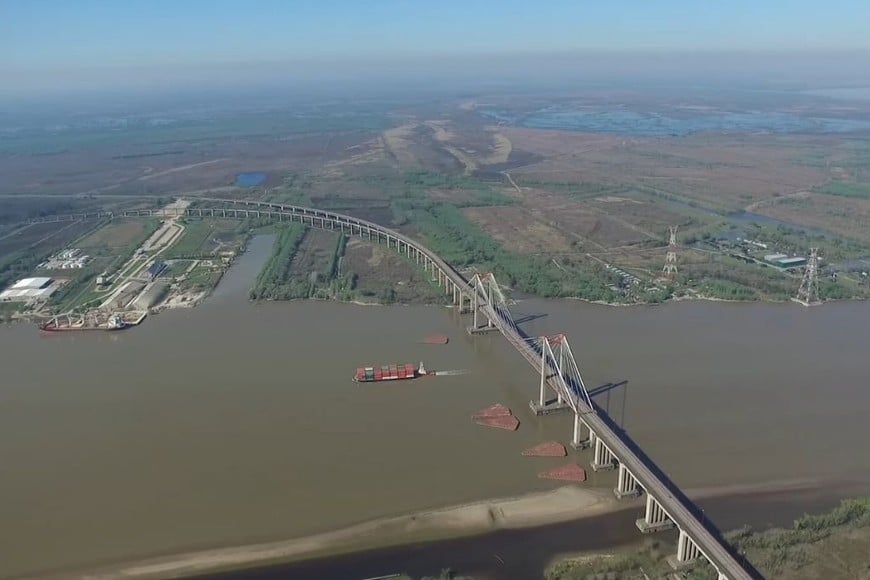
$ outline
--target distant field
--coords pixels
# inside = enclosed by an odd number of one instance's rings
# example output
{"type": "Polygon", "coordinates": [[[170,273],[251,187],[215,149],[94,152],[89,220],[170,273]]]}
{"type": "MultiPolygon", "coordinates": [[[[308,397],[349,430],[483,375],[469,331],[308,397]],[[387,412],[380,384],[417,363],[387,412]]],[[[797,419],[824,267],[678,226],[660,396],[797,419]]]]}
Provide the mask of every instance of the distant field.
{"type": "Polygon", "coordinates": [[[358,119],[314,119],[267,122],[261,119],[249,127],[242,119],[218,127],[204,126],[133,130],[128,133],[107,131],[92,135],[39,137],[40,143],[21,142],[16,145],[26,151],[2,153],[4,141],[0,140],[0,174],[5,175],[0,187],[0,193],[154,195],[184,192],[201,193],[220,191],[237,195],[256,189],[278,185],[289,172],[308,170],[346,156],[346,148],[370,139],[385,123],[383,118],[362,117],[358,119]],[[256,188],[239,187],[236,182],[237,174],[263,171],[267,176],[266,183],[256,188]],[[58,148],[50,154],[29,151],[50,146],[58,148]]]}
{"type": "Polygon", "coordinates": [[[837,181],[826,184],[818,188],[818,191],[831,195],[845,197],[863,199],[870,199],[870,183],[856,183],[837,181]]]}
{"type": "Polygon", "coordinates": [[[219,240],[228,234],[238,232],[243,225],[240,220],[222,219],[205,219],[189,218],[182,221],[185,229],[180,239],[162,256],[166,259],[200,257],[210,255],[215,248],[214,240],[219,240]]]}
{"type": "Polygon", "coordinates": [[[114,253],[125,250],[131,246],[135,247],[141,244],[144,240],[145,233],[153,230],[156,219],[126,218],[128,219],[115,219],[83,239],[78,243],[78,247],[87,253],[114,253]]]}
{"type": "MultiPolygon", "coordinates": [[[[425,242],[461,268],[496,271],[510,286],[525,292],[619,302],[656,301],[673,293],[738,299],[785,298],[793,293],[794,276],[756,263],[763,255],[745,255],[736,240],[751,239],[781,253],[805,255],[810,244],[822,248],[827,265],[870,256],[870,205],[870,145],[858,134],[795,132],[781,123],[812,110],[823,119],[825,103],[813,101],[809,109],[792,111],[764,131],[650,133],[599,129],[599,133],[567,130],[576,121],[619,124],[673,122],[687,126],[735,104],[720,95],[709,95],[697,108],[675,100],[589,94],[587,110],[576,112],[577,99],[530,95],[492,95],[485,106],[466,99],[433,103],[324,105],[301,112],[238,113],[150,126],[24,134],[0,142],[0,192],[55,195],[0,206],[0,225],[28,216],[127,203],[161,205],[176,196],[266,200],[331,209],[393,227],[425,242]],[[679,226],[679,275],[669,282],[661,279],[669,226],[679,226]],[[522,115],[531,112],[559,122],[546,129],[522,127],[522,115]],[[266,180],[246,188],[237,185],[238,174],[263,174],[266,180]],[[587,113],[603,105],[614,110],[595,119],[587,113]],[[635,120],[632,111],[647,106],[647,111],[635,120]]],[[[338,249],[338,236],[311,231],[292,252],[292,272],[275,265],[272,282],[261,284],[262,298],[314,296],[390,300],[440,299],[420,290],[417,269],[381,248],[353,241],[338,249]],[[347,277],[332,274],[340,248],[347,277]],[[317,272],[317,282],[307,280],[305,273],[317,272]]],[[[248,227],[274,227],[266,221],[186,219],[186,232],[164,258],[208,257],[224,241],[237,240],[248,227]]],[[[81,242],[96,255],[135,243],[141,231],[119,222],[81,242]]],[[[19,231],[0,229],[0,245],[15,250],[39,241],[39,229],[19,231]]],[[[839,287],[824,286],[829,296],[861,296],[870,291],[844,278],[839,287]]],[[[778,107],[769,95],[740,95],[747,108],[754,97],[759,111],[778,107]]],[[[746,119],[731,117],[729,122],[756,122],[762,117],[753,112],[746,119]]]]}
{"type": "Polygon", "coordinates": [[[870,188],[867,197],[851,196],[840,196],[833,194],[809,193],[799,197],[791,197],[759,209],[759,213],[792,223],[825,230],[870,244],[870,188]]]}

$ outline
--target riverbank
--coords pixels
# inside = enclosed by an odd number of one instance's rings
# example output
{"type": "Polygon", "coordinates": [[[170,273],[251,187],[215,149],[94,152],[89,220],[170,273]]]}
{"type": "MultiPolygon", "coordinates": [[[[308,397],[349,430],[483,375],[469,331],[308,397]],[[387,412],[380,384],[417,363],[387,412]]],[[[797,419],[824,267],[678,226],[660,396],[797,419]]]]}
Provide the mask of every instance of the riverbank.
{"type": "Polygon", "coordinates": [[[609,491],[601,489],[584,489],[573,486],[566,486],[552,491],[532,493],[516,497],[488,500],[440,509],[423,511],[396,517],[382,518],[329,532],[282,541],[210,550],[151,559],[80,575],[91,580],[148,579],[179,577],[282,561],[330,555],[449,538],[464,537],[501,529],[518,529],[558,523],[601,515],[623,509],[625,505],[616,501],[609,491]]]}
{"type": "MultiPolygon", "coordinates": [[[[158,557],[82,573],[80,577],[95,580],[141,579],[152,580],[213,574],[221,571],[244,570],[256,567],[337,557],[374,550],[379,551],[422,543],[466,540],[470,537],[505,530],[517,530],[596,520],[622,512],[629,515],[620,519],[634,520],[642,508],[642,501],[617,501],[608,489],[565,486],[551,491],[529,493],[514,497],[493,499],[374,520],[332,531],[279,541],[223,548],[158,557]]],[[[719,501],[725,498],[761,498],[806,497],[824,488],[823,481],[800,479],[762,484],[727,486],[688,490],[691,497],[698,501],[719,501]]],[[[609,542],[612,546],[633,544],[642,538],[633,534],[631,526],[622,522],[616,535],[622,540],[610,538],[609,542]]],[[[729,527],[735,526],[735,522],[728,522],[729,527]]]]}

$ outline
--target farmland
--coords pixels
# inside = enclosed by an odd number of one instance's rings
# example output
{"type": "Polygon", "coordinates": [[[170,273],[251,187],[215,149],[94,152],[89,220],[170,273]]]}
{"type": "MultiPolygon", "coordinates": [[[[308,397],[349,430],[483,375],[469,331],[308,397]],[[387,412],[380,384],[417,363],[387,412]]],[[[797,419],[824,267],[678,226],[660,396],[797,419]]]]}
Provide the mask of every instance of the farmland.
{"type": "MultiPolygon", "coordinates": [[[[127,132],[103,133],[94,128],[72,130],[51,140],[34,129],[4,143],[0,163],[10,204],[0,216],[0,249],[7,253],[51,245],[52,226],[19,226],[21,218],[88,208],[164,205],[170,196],[184,196],[196,205],[198,196],[272,201],[332,209],[393,227],[427,244],[466,271],[492,270],[512,289],[548,296],[569,296],[611,303],[657,302],[672,297],[783,301],[794,294],[801,273],[764,266],[765,252],[805,256],[812,244],[823,255],[823,293],[829,297],[867,297],[870,291],[857,269],[870,255],[866,222],[870,217],[870,147],[859,133],[764,131],[631,132],[576,130],[574,117],[563,115],[571,131],[552,123],[536,127],[522,119],[536,119],[544,102],[567,112],[575,101],[534,96],[481,95],[478,100],[446,100],[437,112],[423,105],[368,104],[342,111],[326,105],[305,117],[265,111],[224,113],[207,120],[189,118],[158,127],[132,125],[127,132]],[[678,275],[662,279],[669,226],[678,226],[678,275]],[[265,173],[265,181],[251,188],[237,185],[236,174],[251,171],[265,173]]],[[[441,301],[413,266],[378,247],[352,239],[346,244],[333,234],[313,231],[303,234],[286,270],[273,285],[283,297],[358,300],[441,301]]],[[[186,261],[210,257],[248,228],[271,227],[267,222],[185,219],[183,235],[163,258],[186,261]]],[[[82,240],[89,252],[101,259],[136,243],[138,225],[117,225],[82,240]]],[[[704,113],[624,94],[624,105],[666,113],[679,128],[704,113]]],[[[823,117],[826,103],[811,101],[805,107],[823,117]]],[[[589,103],[610,103],[601,94],[589,94],[589,103]]],[[[254,293],[260,298],[277,298],[275,292],[254,293]]],[[[28,264],[18,264],[14,275],[27,271],[28,264]]],[[[707,108],[722,105],[710,96],[707,108]]]]}

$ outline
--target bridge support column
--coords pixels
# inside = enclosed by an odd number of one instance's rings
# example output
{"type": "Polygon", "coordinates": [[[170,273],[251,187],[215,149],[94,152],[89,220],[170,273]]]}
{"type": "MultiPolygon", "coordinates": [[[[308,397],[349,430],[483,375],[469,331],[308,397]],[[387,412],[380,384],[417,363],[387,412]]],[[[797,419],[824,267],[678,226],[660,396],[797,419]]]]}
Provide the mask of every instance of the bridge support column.
{"type": "Polygon", "coordinates": [[[589,431],[589,437],[584,439],[583,436],[583,428],[585,424],[580,417],[579,413],[574,413],[574,422],[573,435],[571,443],[571,447],[574,449],[584,449],[590,445],[592,433],[591,428],[589,431]]]}
{"type": "MultiPolygon", "coordinates": [[[[539,397],[537,401],[531,400],[529,403],[530,409],[538,416],[545,415],[570,408],[559,393],[556,399],[547,400],[545,397],[546,385],[550,369],[548,364],[547,353],[547,349],[542,346],[541,351],[541,366],[539,397]]],[[[575,422],[575,436],[576,434],[577,426],[575,422]]],[[[579,418],[575,416],[575,420],[579,420],[579,418]]],[[[547,340],[545,337],[541,340],[547,340]]]]}
{"type": "Polygon", "coordinates": [[[647,498],[644,518],[636,520],[636,525],[642,533],[650,533],[658,531],[670,529],[674,527],[674,523],[667,515],[659,503],[647,492],[647,498]]]}
{"type": "Polygon", "coordinates": [[[622,499],[626,497],[636,497],[640,495],[640,490],[636,480],[623,463],[619,463],[618,469],[617,486],[613,490],[615,495],[618,499],[622,499]]]}
{"type": "Polygon", "coordinates": [[[594,471],[610,470],[614,468],[615,457],[600,438],[596,438],[594,444],[594,457],[591,465],[594,471]]]}
{"type": "MultiPolygon", "coordinates": [[[[667,560],[671,567],[676,570],[688,567],[697,561],[702,555],[698,547],[685,531],[680,529],[677,545],[677,552],[676,556],[669,556],[667,560]]],[[[723,575],[719,573],[720,579],[723,575]]]]}

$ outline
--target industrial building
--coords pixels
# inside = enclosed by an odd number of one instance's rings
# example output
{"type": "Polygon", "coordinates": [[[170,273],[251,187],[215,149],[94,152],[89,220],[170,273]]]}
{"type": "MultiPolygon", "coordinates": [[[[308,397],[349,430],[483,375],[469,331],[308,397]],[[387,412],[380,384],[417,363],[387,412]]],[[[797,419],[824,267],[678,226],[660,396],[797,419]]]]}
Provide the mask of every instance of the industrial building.
{"type": "Polygon", "coordinates": [[[146,310],[159,303],[167,295],[169,288],[169,284],[162,282],[156,282],[149,288],[140,294],[135,300],[132,305],[133,309],[138,310],[146,310]]]}
{"type": "Polygon", "coordinates": [[[784,269],[798,267],[806,265],[807,261],[806,257],[790,257],[785,254],[771,254],[763,256],[765,261],[776,266],[784,269]]]}
{"type": "Polygon", "coordinates": [[[50,258],[45,262],[38,265],[37,268],[50,270],[77,269],[83,268],[90,260],[90,256],[82,254],[80,249],[73,248],[65,250],[50,258]]]}
{"type": "Polygon", "coordinates": [[[25,278],[19,280],[0,294],[0,301],[25,301],[48,298],[56,288],[53,284],[54,279],[46,277],[40,277],[36,278],[25,278]]]}
{"type": "Polygon", "coordinates": [[[162,274],[166,270],[167,266],[166,262],[160,261],[155,261],[148,267],[145,273],[149,280],[152,281],[162,274]]]}
{"type": "Polygon", "coordinates": [[[779,267],[786,268],[791,268],[805,266],[807,263],[807,258],[803,257],[792,257],[790,258],[783,258],[776,261],[776,263],[779,267]]]}
{"type": "Polygon", "coordinates": [[[136,296],[144,287],[144,283],[136,281],[131,281],[124,284],[112,300],[112,305],[116,308],[125,308],[136,296]]]}

